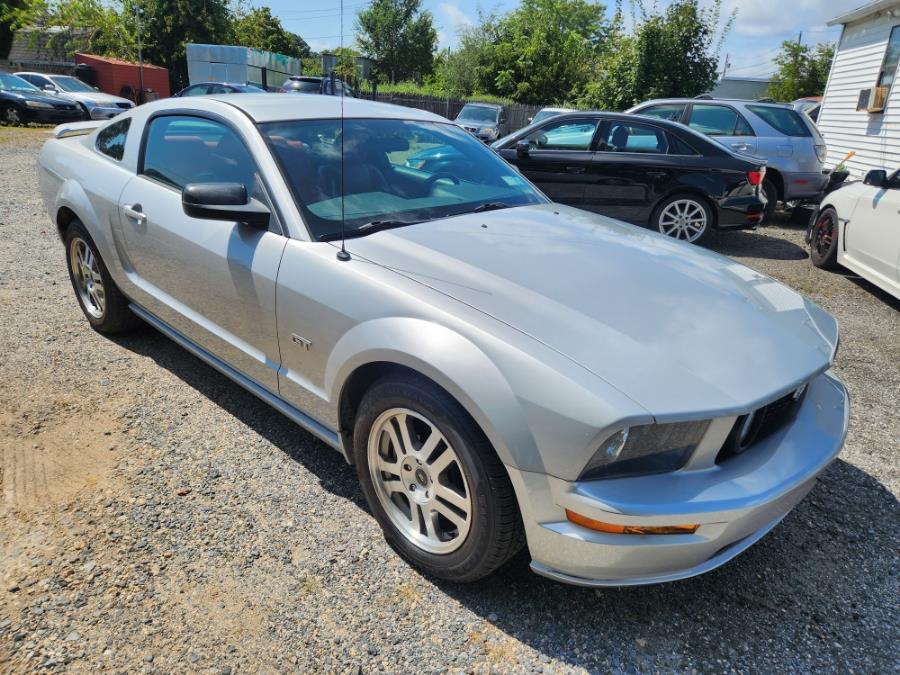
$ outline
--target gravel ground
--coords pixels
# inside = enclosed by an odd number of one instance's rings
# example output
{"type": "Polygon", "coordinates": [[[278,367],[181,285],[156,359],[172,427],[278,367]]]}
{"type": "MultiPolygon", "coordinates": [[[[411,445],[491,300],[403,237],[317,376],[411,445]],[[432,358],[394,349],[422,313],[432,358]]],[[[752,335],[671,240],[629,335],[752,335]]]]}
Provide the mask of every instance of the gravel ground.
{"type": "Polygon", "coordinates": [[[847,447],[808,498],[772,533],[738,559],[703,577],[662,586],[596,591],[562,586],[531,574],[524,555],[481,584],[463,587],[427,579],[406,565],[386,546],[362,499],[353,471],[335,453],[150,328],[112,341],[91,331],[76,305],[65,271],[62,248],[39,202],[34,161],[46,131],[0,129],[0,438],[2,490],[0,509],[0,671],[284,672],[460,671],[465,672],[896,672],[900,666],[900,584],[898,578],[900,459],[900,305],[861,280],[813,269],[805,255],[801,230],[784,223],[714,238],[711,247],[793,285],[839,316],[843,333],[837,368],[854,397],[847,447]]]}

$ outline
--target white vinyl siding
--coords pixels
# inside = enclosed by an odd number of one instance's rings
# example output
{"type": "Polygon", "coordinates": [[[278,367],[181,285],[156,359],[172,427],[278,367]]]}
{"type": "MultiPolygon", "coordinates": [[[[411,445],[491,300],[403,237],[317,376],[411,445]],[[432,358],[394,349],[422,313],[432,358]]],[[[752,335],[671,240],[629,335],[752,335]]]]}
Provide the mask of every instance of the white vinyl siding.
{"type": "Polygon", "coordinates": [[[876,86],[892,28],[900,23],[899,17],[873,15],[867,18],[845,26],[834,59],[817,125],[828,146],[826,166],[833,169],[849,151],[855,151],[856,155],[846,163],[853,176],[860,179],[869,169],[883,168],[889,171],[900,168],[900,81],[889,92],[884,113],[870,113],[856,110],[860,90],[876,86]]]}

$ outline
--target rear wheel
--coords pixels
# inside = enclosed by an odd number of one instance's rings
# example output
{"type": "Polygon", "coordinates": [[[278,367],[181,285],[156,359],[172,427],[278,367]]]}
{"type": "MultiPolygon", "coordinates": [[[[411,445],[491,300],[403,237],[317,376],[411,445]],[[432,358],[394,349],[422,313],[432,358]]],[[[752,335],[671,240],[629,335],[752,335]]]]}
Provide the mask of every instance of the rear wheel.
{"type": "Polygon", "coordinates": [[[689,194],[679,194],[665,199],[655,210],[650,224],[661,234],[692,243],[699,243],[707,237],[712,227],[713,216],[710,206],[703,198],[689,194]]]}
{"type": "Polygon", "coordinates": [[[70,223],[64,237],[66,248],[67,266],[71,282],[80,306],[85,316],[93,328],[99,332],[107,334],[120,333],[134,326],[137,320],[128,307],[128,301],[114,283],[94,243],[81,222],[76,220],[70,223]]]}
{"type": "Polygon", "coordinates": [[[776,186],[770,179],[765,179],[763,182],[762,189],[767,201],[764,213],[764,224],[768,224],[775,212],[778,201],[778,191],[776,186]]]}
{"type": "Polygon", "coordinates": [[[834,269],[838,266],[837,261],[838,237],[838,221],[836,211],[829,206],[818,215],[810,233],[810,257],[813,264],[817,267],[824,269],[834,269]]]}
{"type": "Polygon", "coordinates": [[[432,576],[459,582],[475,581],[493,572],[520,550],[524,539],[522,523],[510,480],[502,463],[479,428],[449,394],[424,378],[410,376],[382,380],[371,387],[361,402],[354,429],[354,448],[358,475],[370,507],[390,544],[406,559],[432,576]]]}
{"type": "Polygon", "coordinates": [[[1,106],[0,107],[0,122],[6,125],[16,126],[22,123],[22,118],[19,109],[14,104],[6,104],[1,106]]]}

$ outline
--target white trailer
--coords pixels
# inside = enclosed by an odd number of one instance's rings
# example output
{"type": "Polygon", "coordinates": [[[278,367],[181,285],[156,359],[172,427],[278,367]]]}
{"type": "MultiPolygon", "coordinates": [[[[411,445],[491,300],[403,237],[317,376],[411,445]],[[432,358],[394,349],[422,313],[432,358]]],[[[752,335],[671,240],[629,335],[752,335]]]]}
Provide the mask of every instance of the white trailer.
{"type": "Polygon", "coordinates": [[[189,79],[190,85],[205,82],[226,82],[236,84],[251,84],[269,90],[274,90],[291,76],[301,74],[301,59],[276,53],[239,46],[215,45],[191,43],[186,46],[189,79]]]}

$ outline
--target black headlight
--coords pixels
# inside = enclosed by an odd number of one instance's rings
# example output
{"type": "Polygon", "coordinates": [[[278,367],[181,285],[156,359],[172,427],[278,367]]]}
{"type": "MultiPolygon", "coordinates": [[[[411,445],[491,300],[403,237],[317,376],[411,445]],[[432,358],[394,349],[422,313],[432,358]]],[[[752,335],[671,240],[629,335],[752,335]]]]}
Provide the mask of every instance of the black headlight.
{"type": "Polygon", "coordinates": [[[603,443],[583,470],[579,480],[653,474],[674,471],[683,467],[707,431],[710,420],[665,424],[654,424],[622,429],[611,436],[603,443]]]}

